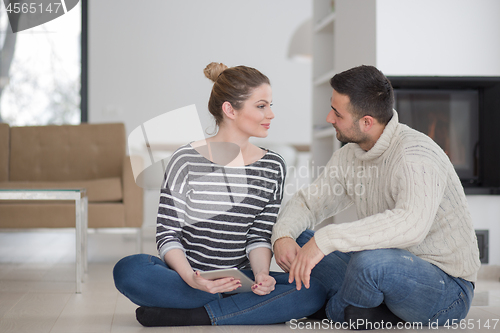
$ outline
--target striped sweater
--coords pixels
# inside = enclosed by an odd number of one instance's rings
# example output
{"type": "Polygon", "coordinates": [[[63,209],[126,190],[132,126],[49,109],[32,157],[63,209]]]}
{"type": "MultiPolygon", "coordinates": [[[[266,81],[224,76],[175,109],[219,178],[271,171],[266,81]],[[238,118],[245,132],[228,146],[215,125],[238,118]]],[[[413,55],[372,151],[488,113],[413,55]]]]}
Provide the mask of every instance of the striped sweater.
{"type": "Polygon", "coordinates": [[[248,253],[255,248],[264,247],[271,249],[270,240],[281,202],[286,170],[285,163],[281,156],[269,150],[260,160],[248,165],[239,167],[225,167],[214,163],[207,159],[188,144],[179,148],[172,156],[166,170],[161,192],[157,220],[157,247],[161,259],[170,250],[175,248],[182,249],[192,267],[198,270],[209,270],[225,268],[249,268],[248,253]]]}

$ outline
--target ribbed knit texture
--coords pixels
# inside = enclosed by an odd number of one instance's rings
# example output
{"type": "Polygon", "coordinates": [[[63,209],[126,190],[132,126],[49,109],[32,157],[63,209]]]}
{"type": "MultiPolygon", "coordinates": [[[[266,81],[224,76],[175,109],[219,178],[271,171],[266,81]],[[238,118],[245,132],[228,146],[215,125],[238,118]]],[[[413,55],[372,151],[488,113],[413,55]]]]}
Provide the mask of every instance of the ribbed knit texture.
{"type": "Polygon", "coordinates": [[[205,158],[189,145],[185,145],[174,152],[167,167],[161,193],[157,221],[157,246],[161,259],[170,250],[176,248],[183,249],[192,268],[200,270],[211,270],[221,268],[245,268],[249,266],[248,253],[255,248],[264,247],[271,249],[270,240],[273,226],[276,221],[283,194],[282,192],[286,169],[284,160],[276,153],[269,151],[259,160],[249,165],[238,167],[227,167],[216,164],[205,158]]]}
{"type": "Polygon", "coordinates": [[[313,228],[316,224],[354,204],[359,220],[350,223],[332,224],[324,227],[315,233],[315,241],[325,255],[337,250],[343,252],[385,248],[398,248],[405,249],[440,268],[451,276],[458,277],[475,282],[480,264],[477,242],[463,187],[448,157],[438,145],[429,137],[398,122],[398,116],[395,110],[393,117],[372,149],[365,151],[356,144],[352,143],[346,145],[334,153],[325,170],[311,186],[298,192],[281,211],[273,231],[272,243],[283,236],[296,239],[305,228],[313,228]]]}

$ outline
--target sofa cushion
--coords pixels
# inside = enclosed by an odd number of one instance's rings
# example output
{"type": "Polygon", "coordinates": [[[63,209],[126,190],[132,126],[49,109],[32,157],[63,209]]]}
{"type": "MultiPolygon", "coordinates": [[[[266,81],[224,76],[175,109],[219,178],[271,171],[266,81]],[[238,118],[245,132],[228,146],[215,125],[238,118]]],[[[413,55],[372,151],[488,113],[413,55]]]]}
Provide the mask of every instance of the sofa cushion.
{"type": "Polygon", "coordinates": [[[0,182],[6,181],[8,180],[9,158],[9,137],[10,137],[9,133],[10,129],[8,124],[4,123],[0,123],[0,182]]]}
{"type": "MultiPolygon", "coordinates": [[[[51,182],[43,181],[32,181],[28,182],[24,181],[12,182],[0,182],[0,188],[3,189],[72,189],[85,188],[87,191],[88,202],[119,202],[123,200],[122,191],[121,178],[115,177],[113,178],[108,178],[92,180],[72,181],[55,181],[51,182]]],[[[0,204],[8,202],[1,200],[0,204]]]]}
{"type": "Polygon", "coordinates": [[[114,124],[49,125],[44,126],[10,127],[10,158],[9,181],[64,181],[85,180],[115,177],[121,177],[123,160],[125,155],[125,132],[124,123],[114,124]]]}

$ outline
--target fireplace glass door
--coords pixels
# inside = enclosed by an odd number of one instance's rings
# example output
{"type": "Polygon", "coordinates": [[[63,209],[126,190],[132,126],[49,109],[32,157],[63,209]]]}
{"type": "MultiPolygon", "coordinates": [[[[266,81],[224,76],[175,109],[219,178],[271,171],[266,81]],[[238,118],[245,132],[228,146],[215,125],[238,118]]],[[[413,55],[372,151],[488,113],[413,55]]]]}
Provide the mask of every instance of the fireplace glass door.
{"type": "Polygon", "coordinates": [[[462,181],[469,184],[474,184],[477,180],[478,174],[478,154],[477,150],[478,140],[478,91],[472,90],[419,90],[395,89],[395,108],[398,112],[400,122],[428,135],[443,149],[450,159],[462,181]]]}

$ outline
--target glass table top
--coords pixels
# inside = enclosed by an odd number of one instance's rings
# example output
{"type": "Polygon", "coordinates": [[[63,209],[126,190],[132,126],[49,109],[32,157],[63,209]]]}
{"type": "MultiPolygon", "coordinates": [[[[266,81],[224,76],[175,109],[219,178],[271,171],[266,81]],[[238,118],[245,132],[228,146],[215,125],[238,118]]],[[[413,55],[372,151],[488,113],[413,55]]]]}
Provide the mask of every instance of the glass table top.
{"type": "Polygon", "coordinates": [[[0,200],[75,200],[80,199],[86,197],[86,189],[12,189],[0,188],[0,200]]]}

